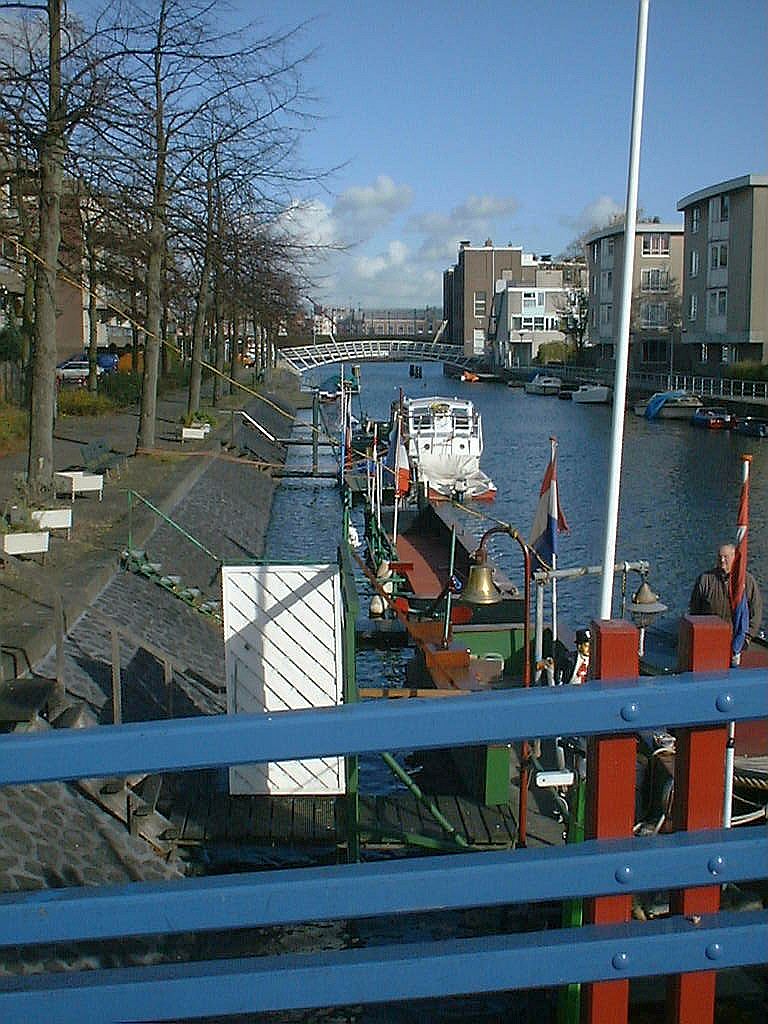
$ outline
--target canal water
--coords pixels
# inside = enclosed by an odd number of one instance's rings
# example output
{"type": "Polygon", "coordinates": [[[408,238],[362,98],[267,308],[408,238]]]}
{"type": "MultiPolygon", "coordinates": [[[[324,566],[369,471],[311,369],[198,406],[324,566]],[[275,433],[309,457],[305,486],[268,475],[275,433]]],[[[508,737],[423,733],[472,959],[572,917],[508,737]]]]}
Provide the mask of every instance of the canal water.
{"type": "MultiPolygon", "coordinates": [[[[669,610],[660,621],[673,625],[685,610],[696,575],[713,565],[718,544],[734,540],[742,470],[741,453],[752,452],[749,567],[760,583],[768,586],[768,445],[730,432],[695,429],[686,422],[650,421],[626,412],[616,561],[647,560],[650,564],[649,583],[669,610]]],[[[557,437],[560,499],[570,530],[560,537],[559,568],[602,564],[612,408],[583,405],[550,397],[526,395],[522,389],[489,383],[466,383],[444,376],[441,364],[424,363],[421,379],[410,378],[408,363],[363,364],[361,368],[362,390],[353,403],[353,414],[385,419],[401,388],[405,394],[470,397],[482,415],[485,444],[481,465],[498,486],[495,502],[477,508],[492,518],[468,516],[465,524],[478,537],[498,519],[510,523],[528,537],[550,451],[549,437],[557,437]]],[[[271,555],[332,558],[338,541],[340,516],[337,491],[332,483],[315,484],[284,482],[277,495],[268,546],[271,555]]],[[[575,628],[598,615],[600,583],[595,579],[559,584],[559,614],[575,628]]],[[[515,582],[523,577],[519,546],[506,537],[491,538],[491,557],[515,582]]],[[[314,371],[316,380],[328,379],[329,369],[314,371]]],[[[619,585],[617,580],[614,616],[619,612],[619,585]]],[[[635,589],[640,578],[630,575],[629,587],[635,589]]],[[[306,448],[294,458],[308,459],[306,448]]]]}
{"type": "MultiPolygon", "coordinates": [[[[685,610],[696,575],[713,564],[717,545],[734,539],[741,478],[741,453],[752,452],[749,567],[760,582],[768,586],[768,540],[764,529],[768,506],[768,452],[758,441],[723,432],[697,430],[683,422],[649,422],[626,413],[617,561],[646,559],[650,564],[650,583],[668,609],[661,622],[671,629],[685,610]]],[[[421,379],[409,377],[409,364],[361,364],[362,394],[353,402],[354,415],[385,419],[401,388],[406,395],[464,396],[472,399],[483,416],[485,450],[481,465],[499,487],[495,502],[478,510],[494,517],[466,516],[466,526],[477,538],[499,519],[529,535],[553,435],[559,441],[558,470],[561,501],[570,529],[560,539],[559,568],[601,564],[611,424],[611,407],[579,405],[549,397],[531,396],[499,384],[465,383],[444,376],[440,364],[424,363],[421,379]]],[[[259,1016],[248,1020],[297,1024],[338,1024],[342,1022],[412,1024],[435,1021],[476,1022],[554,1020],[553,993],[521,992],[489,996],[259,1016]]],[[[266,546],[268,559],[334,561],[340,537],[341,504],[334,481],[287,480],[277,490],[266,546]]],[[[312,926],[282,931],[280,948],[362,946],[518,930],[514,907],[419,917],[392,922],[352,922],[342,927],[312,926]]],[[[600,582],[594,578],[559,585],[559,616],[576,628],[598,615],[600,582]]],[[[358,657],[358,678],[361,685],[396,685],[403,679],[403,653],[368,651],[358,657]]],[[[363,792],[387,792],[400,787],[380,760],[362,758],[360,783],[363,792]]],[[[515,582],[523,579],[519,546],[507,538],[493,537],[490,548],[493,559],[515,582]]],[[[310,457],[308,448],[292,448],[288,464],[307,467],[310,457]]],[[[645,1007],[633,1009],[633,1020],[651,1021],[659,1007],[651,1003],[646,1017],[645,1007]]],[[[305,382],[321,383],[333,372],[323,367],[305,382]]],[[[321,456],[325,469],[336,466],[330,454],[321,456]]],[[[355,513],[358,532],[363,535],[362,514],[355,513]]],[[[614,616],[619,611],[618,583],[614,601],[614,616]]],[[[630,576],[629,589],[635,589],[640,578],[630,576]]]]}

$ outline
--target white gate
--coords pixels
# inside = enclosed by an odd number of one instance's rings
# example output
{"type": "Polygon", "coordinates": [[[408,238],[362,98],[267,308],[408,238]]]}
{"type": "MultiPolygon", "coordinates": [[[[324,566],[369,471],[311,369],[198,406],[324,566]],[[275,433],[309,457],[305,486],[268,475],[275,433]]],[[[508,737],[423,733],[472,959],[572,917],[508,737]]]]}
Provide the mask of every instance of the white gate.
{"type": "MultiPolygon", "coordinates": [[[[256,713],[339,705],[342,701],[342,609],[339,568],[336,564],[226,566],[222,567],[224,628],[228,713],[256,713]]],[[[343,756],[286,762],[238,766],[230,768],[230,793],[237,794],[311,795],[344,793],[345,781],[343,756]]]]}

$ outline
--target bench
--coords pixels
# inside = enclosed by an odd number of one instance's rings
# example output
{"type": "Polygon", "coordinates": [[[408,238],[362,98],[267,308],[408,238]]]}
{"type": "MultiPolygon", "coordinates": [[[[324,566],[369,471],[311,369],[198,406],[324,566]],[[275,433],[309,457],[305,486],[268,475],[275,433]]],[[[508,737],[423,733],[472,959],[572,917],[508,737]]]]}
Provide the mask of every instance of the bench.
{"type": "Polygon", "coordinates": [[[98,493],[99,502],[103,497],[103,482],[104,478],[102,474],[93,474],[78,470],[69,470],[67,471],[59,471],[54,473],[54,482],[57,493],[67,493],[73,502],[77,494],[92,493],[98,493]]]}
{"type": "Polygon", "coordinates": [[[51,531],[57,529],[61,529],[66,531],[67,540],[71,538],[72,518],[72,510],[70,506],[66,508],[60,508],[32,511],[31,517],[36,524],[38,529],[51,531]]]}
{"type": "Polygon", "coordinates": [[[204,440],[210,432],[211,427],[209,423],[199,425],[183,426],[181,429],[181,444],[186,440],[204,440]]]}
{"type": "Polygon", "coordinates": [[[91,473],[106,473],[108,476],[111,470],[115,470],[118,474],[128,458],[125,454],[112,451],[108,442],[104,439],[98,439],[80,447],[80,449],[84,470],[91,473]]]}

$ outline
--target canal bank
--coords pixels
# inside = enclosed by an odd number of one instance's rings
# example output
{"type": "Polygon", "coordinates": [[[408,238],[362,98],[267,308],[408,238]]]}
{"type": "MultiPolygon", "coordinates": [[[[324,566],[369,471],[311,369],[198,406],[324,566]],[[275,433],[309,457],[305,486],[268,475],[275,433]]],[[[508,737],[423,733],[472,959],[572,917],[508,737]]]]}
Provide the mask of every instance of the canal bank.
{"type": "MultiPolygon", "coordinates": [[[[219,596],[218,564],[261,555],[275,488],[269,467],[283,463],[285,448],[268,440],[290,434],[296,379],[277,377],[274,389],[232,407],[246,410],[263,432],[246,425],[237,413],[233,440],[231,412],[224,413],[210,437],[194,445],[179,444],[176,410],[183,406],[183,395],[160,402],[157,451],[129,457],[119,475],[106,482],[102,502],[93,495],[75,498],[72,538],[56,537],[45,565],[28,559],[10,561],[0,572],[0,616],[5,668],[19,668],[22,678],[0,681],[0,727],[4,731],[83,727],[221,710],[224,669],[223,641],[218,623],[183,592],[197,588],[219,596]],[[141,543],[149,561],[164,561],[166,572],[192,581],[178,592],[159,585],[155,579],[128,570],[121,560],[130,530],[134,549],[141,543]],[[138,492],[184,532],[135,499],[129,522],[127,491],[138,492]],[[63,609],[64,637],[56,653],[57,610],[63,609]],[[115,675],[122,701],[115,703],[115,675]],[[200,544],[217,557],[203,556],[200,544]]],[[[178,855],[170,825],[157,810],[158,794],[152,779],[84,780],[77,783],[2,788],[0,795],[0,891],[9,893],[29,889],[179,877],[186,873],[185,858],[178,855]]],[[[78,448],[99,430],[113,450],[129,453],[135,421],[129,413],[85,423],[58,423],[57,469],[71,464],[67,446],[78,448]]],[[[0,459],[3,505],[12,500],[17,456],[0,459]]],[[[75,957],[62,956],[68,965],[82,960],[82,951],[75,957]]],[[[6,961],[0,972],[19,970],[6,961]]]]}

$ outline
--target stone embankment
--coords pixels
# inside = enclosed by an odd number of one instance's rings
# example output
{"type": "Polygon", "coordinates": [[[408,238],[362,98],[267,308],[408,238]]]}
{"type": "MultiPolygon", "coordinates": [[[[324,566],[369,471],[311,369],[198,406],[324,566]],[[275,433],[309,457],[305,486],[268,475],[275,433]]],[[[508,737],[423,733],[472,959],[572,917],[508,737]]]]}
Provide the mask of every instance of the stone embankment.
{"type": "MultiPolygon", "coordinates": [[[[141,545],[148,559],[213,601],[220,599],[220,563],[252,559],[262,554],[275,485],[268,468],[284,462],[285,449],[236,419],[225,413],[207,440],[180,445],[178,431],[183,395],[159,403],[158,448],[150,454],[131,455],[136,435],[136,413],[120,414],[89,421],[60,418],[57,428],[56,469],[79,465],[80,446],[103,436],[113,449],[130,455],[120,476],[107,480],[102,503],[93,495],[75,498],[72,540],[54,537],[46,564],[13,560],[0,570],[0,638],[3,648],[4,681],[0,678],[0,730],[95,726],[113,721],[112,666],[113,633],[119,635],[123,721],[168,717],[170,696],[176,716],[224,710],[224,653],[220,624],[154,581],[120,566],[130,530],[133,549],[141,545]],[[138,492],[183,529],[184,535],[136,499],[129,527],[127,490],[138,492]],[[63,657],[56,654],[56,610],[60,603],[64,619],[63,657]]],[[[53,784],[0,789],[0,891],[8,891],[178,876],[185,870],[141,781],[130,787],[83,782],[77,785],[53,784]],[[135,808],[144,808],[141,827],[135,808]]],[[[248,398],[232,408],[245,409],[275,438],[289,435],[298,389],[295,377],[275,377],[273,391],[248,398]]],[[[23,470],[24,454],[0,457],[0,504],[13,502],[15,476],[23,470]]],[[[37,970],[26,957],[24,964],[4,960],[1,971],[37,970]]],[[[66,962],[84,962],[82,948],[66,962]]]]}

